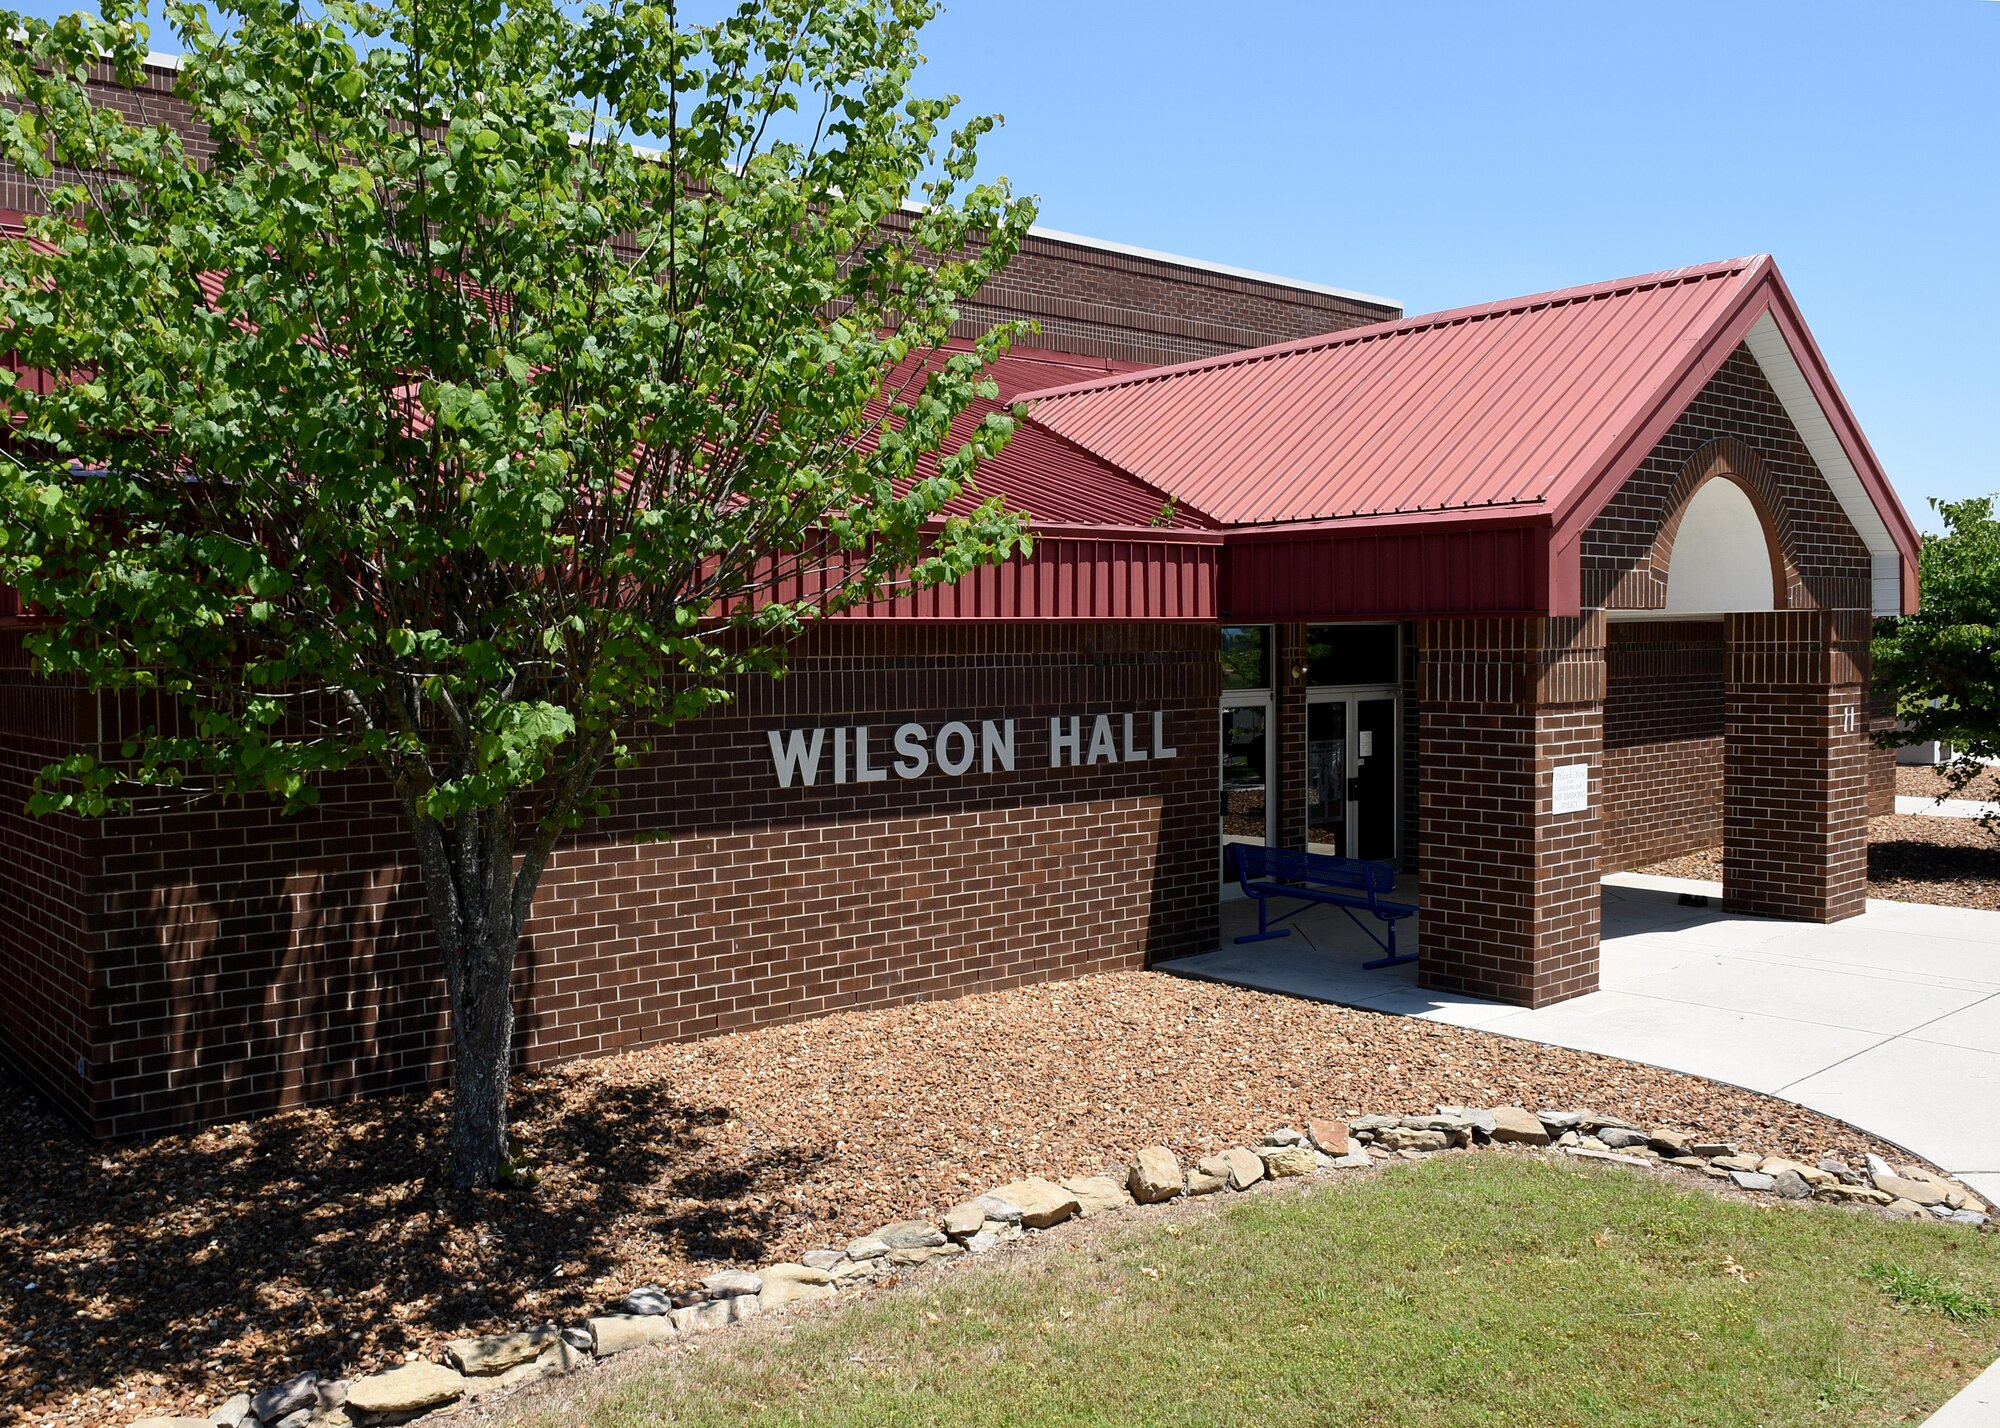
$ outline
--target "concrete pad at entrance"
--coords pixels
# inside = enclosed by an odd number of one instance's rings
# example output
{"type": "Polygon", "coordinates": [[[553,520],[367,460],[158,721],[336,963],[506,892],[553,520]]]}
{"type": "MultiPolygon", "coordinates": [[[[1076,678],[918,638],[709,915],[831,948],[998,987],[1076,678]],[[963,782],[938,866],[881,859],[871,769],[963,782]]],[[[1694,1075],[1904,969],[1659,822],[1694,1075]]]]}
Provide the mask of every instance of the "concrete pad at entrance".
{"type": "MultiPolygon", "coordinates": [[[[1315,909],[1295,919],[1292,938],[1237,946],[1229,938],[1255,928],[1254,904],[1224,903],[1222,950],[1162,964],[1162,970],[1275,992],[1465,1026],[1695,1073],[1786,1098],[1854,1123],[1942,1165],[2000,1208],[2000,912],[1870,900],[1862,917],[1820,926],[1744,916],[1720,910],[1720,884],[1619,873],[1604,880],[1600,992],[1536,1011],[1418,988],[1413,965],[1363,972],[1376,948],[1335,909],[1315,909]],[[1708,906],[1686,906],[1683,895],[1709,898],[1708,906]]],[[[1421,946],[1421,917],[1400,924],[1404,951],[1421,946]]]]}

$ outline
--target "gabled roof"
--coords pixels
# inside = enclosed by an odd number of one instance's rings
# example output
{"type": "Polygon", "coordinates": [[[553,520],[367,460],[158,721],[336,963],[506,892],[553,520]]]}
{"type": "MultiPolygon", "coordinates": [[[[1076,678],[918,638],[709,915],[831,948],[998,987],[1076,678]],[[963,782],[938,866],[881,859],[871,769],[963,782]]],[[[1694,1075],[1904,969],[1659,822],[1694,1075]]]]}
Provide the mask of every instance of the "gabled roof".
{"type": "Polygon", "coordinates": [[[1244,352],[1029,393],[1032,422],[1069,439],[1227,528],[1333,523],[1345,528],[1391,525],[1547,524],[1554,553],[1546,610],[1573,605],[1575,540],[1736,346],[1748,341],[1878,567],[1905,590],[1878,592],[1878,610],[1913,596],[1917,537],[1832,379],[1771,259],[1759,255],[1399,320],[1244,352]]]}

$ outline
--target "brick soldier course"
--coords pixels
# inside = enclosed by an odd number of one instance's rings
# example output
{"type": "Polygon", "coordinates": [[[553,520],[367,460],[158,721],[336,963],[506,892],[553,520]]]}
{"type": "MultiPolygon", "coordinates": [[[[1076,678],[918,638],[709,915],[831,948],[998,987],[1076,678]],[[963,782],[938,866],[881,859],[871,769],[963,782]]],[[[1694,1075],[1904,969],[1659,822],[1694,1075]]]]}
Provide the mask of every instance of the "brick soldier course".
{"type": "MultiPolygon", "coordinates": [[[[1748,913],[1830,920],[1861,908],[1867,808],[1893,785],[1868,745],[1866,641],[1871,613],[1912,602],[1915,535],[1837,396],[1769,260],[1744,260],[1406,322],[1383,300],[1043,233],[965,312],[968,333],[1006,315],[1038,318],[1050,361],[1092,359],[1029,408],[1044,451],[1090,460],[1090,482],[1127,481],[1120,512],[1176,507],[1173,529],[1077,525],[1048,530],[1034,557],[935,596],[827,624],[799,643],[789,678],[745,681],[727,712],[679,726],[620,786],[614,813],[557,853],[529,921],[515,987],[525,1066],[864,1007],[1146,964],[1216,944],[1220,626],[1268,626],[1271,838],[1306,841],[1306,646],[1314,623],[1386,621],[1400,631],[1396,768],[1403,889],[1422,903],[1422,982],[1537,1006],[1596,989],[1600,874],[1722,841],[1727,902],[1748,913]],[[1772,558],[1772,596],[1754,611],[1669,609],[1681,515],[1713,480],[1745,492],[1772,558]],[[1596,367],[1569,366],[1551,324],[1599,322],[1617,304],[1673,305],[1685,343],[1631,336],[1596,367]],[[1421,365],[1492,321],[1520,326],[1506,365],[1426,387],[1421,365]],[[1392,359],[1415,364],[1399,385],[1377,379],[1392,359]],[[1196,365],[1134,375],[1118,364],[1190,362],[1196,365]]],[[[0,977],[0,1056],[95,1135],[129,1134],[428,1082],[445,1072],[444,999],[403,834],[379,787],[359,774],[332,781],[319,808],[294,819],[253,803],[163,803],[98,823],[22,812],[36,770],[70,748],[112,738],[132,711],[27,673],[16,615],[0,631],[0,977]]],[[[979,481],[1025,506],[1093,487],[1002,454],[979,481]]],[[[162,68],[123,102],[163,122],[185,122],[162,68]]],[[[30,186],[0,174],[0,207],[30,208],[30,186]]]]}

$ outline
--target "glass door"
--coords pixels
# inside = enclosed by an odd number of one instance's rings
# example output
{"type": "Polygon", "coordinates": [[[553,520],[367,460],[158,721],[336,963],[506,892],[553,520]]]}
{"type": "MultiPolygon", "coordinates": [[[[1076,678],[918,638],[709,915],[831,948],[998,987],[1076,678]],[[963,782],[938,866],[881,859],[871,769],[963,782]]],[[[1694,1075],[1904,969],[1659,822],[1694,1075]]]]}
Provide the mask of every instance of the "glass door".
{"type": "Polygon", "coordinates": [[[1306,728],[1307,850],[1339,856],[1346,854],[1348,806],[1347,791],[1349,778],[1347,740],[1349,701],[1336,698],[1308,698],[1306,728]]]}
{"type": "Polygon", "coordinates": [[[1225,694],[1220,723],[1220,811],[1221,877],[1225,883],[1233,883],[1236,877],[1227,852],[1232,843],[1266,844],[1270,838],[1272,809],[1270,795],[1272,739],[1272,701],[1268,695],[1225,694]]]}
{"type": "Polygon", "coordinates": [[[1398,770],[1398,697],[1394,690],[1313,689],[1307,695],[1304,783],[1307,807],[1307,844],[1309,851],[1392,862],[1398,857],[1400,781],[1398,770]]]}

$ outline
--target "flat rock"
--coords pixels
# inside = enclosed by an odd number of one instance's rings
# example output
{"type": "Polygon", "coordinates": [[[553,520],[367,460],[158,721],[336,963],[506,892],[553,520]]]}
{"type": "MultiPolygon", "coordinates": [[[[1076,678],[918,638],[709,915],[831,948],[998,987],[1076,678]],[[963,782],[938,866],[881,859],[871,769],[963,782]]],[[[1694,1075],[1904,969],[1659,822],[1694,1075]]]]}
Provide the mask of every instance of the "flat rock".
{"type": "Polygon", "coordinates": [[[1353,1133],[1373,1132],[1399,1125],[1401,1117],[1371,1114],[1359,1117],[1350,1122],[1349,1129],[1353,1133]]]}
{"type": "Polygon", "coordinates": [[[1313,1151],[1304,1144],[1294,1143],[1263,1148],[1258,1152],[1265,1174],[1274,1179],[1305,1175],[1310,1173],[1317,1167],[1313,1151]]]}
{"type": "Polygon", "coordinates": [[[1134,1203],[1133,1197],[1118,1182],[1107,1176],[1065,1178],[1058,1183],[1077,1198],[1080,1215],[1085,1218],[1128,1207],[1134,1203]]]}
{"type": "Polygon", "coordinates": [[[824,1248],[806,1252],[800,1256],[800,1262],[811,1268],[821,1269],[830,1271],[849,1257],[845,1251],[828,1248],[824,1248]]]}
{"type": "Polygon", "coordinates": [[[887,1269],[887,1260],[884,1256],[863,1260],[846,1260],[828,1271],[837,1285],[863,1281],[877,1277],[887,1269]]]}
{"type": "Polygon", "coordinates": [[[1643,1168],[1648,1167],[1652,1162],[1638,1156],[1620,1152],[1579,1147],[1563,1148],[1563,1153],[1576,1158],[1643,1168]]]}
{"type": "Polygon", "coordinates": [[[1232,1190],[1242,1191],[1265,1178],[1265,1168],[1263,1160],[1255,1152],[1245,1148],[1237,1147],[1226,1151],[1214,1159],[1221,1161],[1224,1176],[1232,1190]]]}
{"type": "Polygon", "coordinates": [[[445,1346],[446,1355],[460,1373],[470,1376],[495,1375],[538,1358],[550,1344],[559,1341],[560,1333],[555,1325],[544,1325],[514,1332],[451,1340],[445,1346]]]}
{"type": "Polygon", "coordinates": [[[828,1297],[836,1293],[830,1272],[798,1264],[780,1263],[762,1269],[763,1288],[759,1296],[762,1308],[768,1310],[778,1309],[795,1302],[828,1297]]]}
{"type": "Polygon", "coordinates": [[[1796,1200],[1810,1199],[1814,1187],[1795,1170],[1785,1169],[1773,1175],[1773,1190],[1780,1198],[1796,1200]]]}
{"type": "Polygon", "coordinates": [[[1760,1170],[1763,1158],[1753,1154],[1732,1154],[1713,1157],[1712,1162],[1716,1167],[1729,1172],[1755,1172],[1760,1170]]]}
{"type": "Polygon", "coordinates": [[[1598,1138],[1608,1150],[1625,1150],[1640,1147],[1649,1147],[1651,1138],[1647,1132],[1636,1128],[1621,1126],[1606,1126],[1596,1132],[1598,1138]]]}
{"type": "Polygon", "coordinates": [[[585,1322],[591,1336],[591,1349],[597,1357],[604,1357],[647,1345],[663,1342],[674,1337],[676,1330],[668,1315],[641,1315],[613,1314],[590,1318],[585,1322]]]}
{"type": "Polygon", "coordinates": [[[1684,1157],[1690,1155],[1691,1139],[1685,1133],[1669,1129],[1656,1129],[1650,1134],[1649,1145],[1664,1157],[1684,1157]]]}
{"type": "Polygon", "coordinates": [[[309,1371],[263,1390],[251,1399],[250,1412],[263,1424],[272,1424],[300,1408],[317,1404],[317,1374],[309,1371]]]}
{"type": "Polygon", "coordinates": [[[1941,1205],[1945,1203],[1947,1192],[1945,1188],[1935,1183],[1907,1178],[1893,1174],[1879,1174],[1874,1177],[1875,1187],[1899,1199],[1907,1200],[1920,1206],[1941,1205]]]}
{"type": "Polygon", "coordinates": [[[1318,1118],[1306,1121],[1306,1132],[1309,1139],[1316,1148],[1332,1157],[1347,1153],[1350,1136],[1350,1128],[1345,1122],[1318,1118]]]}
{"type": "Polygon", "coordinates": [[[1395,1151],[1409,1150],[1431,1152],[1447,1149],[1451,1143],[1451,1137],[1445,1130],[1397,1126],[1378,1131],[1375,1143],[1385,1149],[1395,1151]]]}
{"type": "Polygon", "coordinates": [[[1579,1128],[1587,1132],[1596,1132],[1606,1128],[1639,1129],[1633,1122],[1618,1116],[1588,1111],[1580,1112],[1579,1128]]]}
{"type": "Polygon", "coordinates": [[[1290,1127],[1282,1127],[1265,1134],[1262,1144],[1266,1146],[1286,1146],[1302,1144],[1306,1139],[1305,1133],[1290,1127]]]}
{"type": "Polygon", "coordinates": [[[1718,1141],[1690,1141],[1689,1153],[1707,1158],[1727,1157],[1738,1155],[1738,1148],[1735,1143],[1718,1141]]]}
{"type": "Polygon", "coordinates": [[[564,1342],[580,1350],[588,1350],[592,1348],[593,1341],[589,1328],[582,1326],[570,1326],[561,1331],[564,1342]]]}
{"type": "Polygon", "coordinates": [[[1731,1170],[1730,1177],[1739,1188],[1749,1191],[1769,1191],[1775,1188],[1775,1178],[1757,1171],[1731,1170]]]}
{"type": "Polygon", "coordinates": [[[355,1380],[350,1389],[346,1407],[351,1412],[374,1415],[418,1412],[455,1401],[464,1395],[467,1386],[465,1377],[441,1363],[411,1362],[355,1380]]]}
{"type": "Polygon", "coordinates": [[[890,1251],[929,1248],[944,1244],[947,1238],[944,1232],[928,1222],[917,1220],[902,1220],[886,1225],[872,1233],[868,1238],[880,1240],[890,1251]]]}
{"type": "Polygon", "coordinates": [[[761,1291],[763,1284],[761,1276],[755,1273],[736,1269],[725,1269],[706,1276],[702,1282],[705,1289],[714,1297],[725,1298],[746,1295],[755,1295],[761,1291]]]}
{"type": "Polygon", "coordinates": [[[219,1428],[238,1428],[251,1411],[251,1397],[246,1393],[237,1393],[209,1415],[208,1422],[219,1428]]]}
{"type": "Polygon", "coordinates": [[[763,1312],[764,1306],[760,1295],[739,1295],[720,1302],[727,1304],[729,1321],[734,1324],[757,1316],[763,1312]]]}
{"type": "Polygon", "coordinates": [[[1551,1137],[1550,1127],[1546,1119],[1517,1106],[1494,1107],[1490,1112],[1494,1125],[1490,1135],[1495,1142],[1546,1145],[1551,1137]]]}
{"type": "Polygon", "coordinates": [[[1473,1131],[1476,1137],[1491,1138],[1497,1123],[1491,1111],[1485,1109],[1440,1105],[1437,1109],[1438,1116],[1449,1117],[1464,1123],[1473,1131]]]}
{"type": "Polygon", "coordinates": [[[1076,1197],[1059,1185],[1042,1177],[1029,1177],[997,1188],[991,1193],[1003,1201],[1020,1208],[1020,1223],[1027,1229],[1043,1228],[1066,1221],[1076,1215],[1081,1207],[1076,1197]]]}
{"type": "Polygon", "coordinates": [[[1538,1111],[1535,1116],[1552,1135],[1559,1135],[1564,1132],[1577,1130],[1582,1124],[1582,1113],[1573,1111],[1538,1111]]]}
{"type": "Polygon", "coordinates": [[[1173,1151],[1163,1146],[1152,1146],[1139,1151],[1128,1173],[1127,1188],[1138,1203],[1159,1203],[1173,1198],[1182,1192],[1185,1179],[1181,1161],[1173,1151]]]}
{"type": "Polygon", "coordinates": [[[576,1347],[562,1338],[557,1341],[544,1349],[537,1361],[546,1376],[565,1376],[589,1366],[594,1358],[588,1349],[576,1347]]]}
{"type": "Polygon", "coordinates": [[[947,1209],[942,1218],[942,1228],[949,1237],[962,1240],[978,1233],[988,1218],[983,1208],[975,1201],[966,1201],[947,1209]]]}
{"type": "Polygon", "coordinates": [[[1864,1157],[1865,1167],[1871,1179],[1878,1175],[1891,1175],[1895,1173],[1892,1167],[1880,1157],[1872,1152],[1867,1152],[1864,1157]]]}
{"type": "Polygon", "coordinates": [[[865,1236],[849,1242],[846,1251],[847,1258],[856,1261],[872,1260],[886,1255],[889,1248],[887,1244],[871,1236],[865,1236]]]}
{"type": "Polygon", "coordinates": [[[1921,1217],[1924,1213],[1924,1207],[1917,1203],[1906,1198],[1893,1198],[1885,1208],[1890,1212],[1902,1215],[1921,1217]]]}
{"type": "Polygon", "coordinates": [[[1207,1168],[1211,1161],[1220,1162],[1220,1157],[1211,1157],[1203,1160],[1187,1175],[1187,1194],[1192,1197],[1217,1193],[1228,1185],[1227,1167],[1223,1166],[1218,1173],[1207,1168]]]}
{"type": "Polygon", "coordinates": [[[1774,1155],[1764,1157],[1758,1168],[1765,1173],[1776,1176],[1789,1171],[1798,1175],[1809,1183],[1818,1184],[1830,1183],[1835,1179],[1833,1175],[1815,1166],[1809,1166],[1791,1159],[1774,1155]]]}
{"type": "Polygon", "coordinates": [[[656,1286],[641,1286],[629,1292],[620,1302],[620,1309],[623,1313],[633,1315],[654,1316],[667,1314],[673,1307],[671,1296],[656,1286]]]}
{"type": "Polygon", "coordinates": [[[965,1247],[954,1241],[948,1241],[943,1245],[914,1247],[906,1249],[892,1249],[886,1258],[888,1264],[904,1267],[912,1267],[941,1259],[954,1257],[966,1253],[965,1247]]]}
{"type": "Polygon", "coordinates": [[[673,1310],[670,1317],[678,1334],[685,1335],[719,1329],[731,1322],[729,1301],[718,1299],[673,1310]]]}
{"type": "Polygon", "coordinates": [[[995,1192],[989,1192],[976,1197],[973,1202],[980,1206],[987,1219],[1019,1224],[1022,1220],[1024,1211],[1020,1205],[995,1192]]]}

